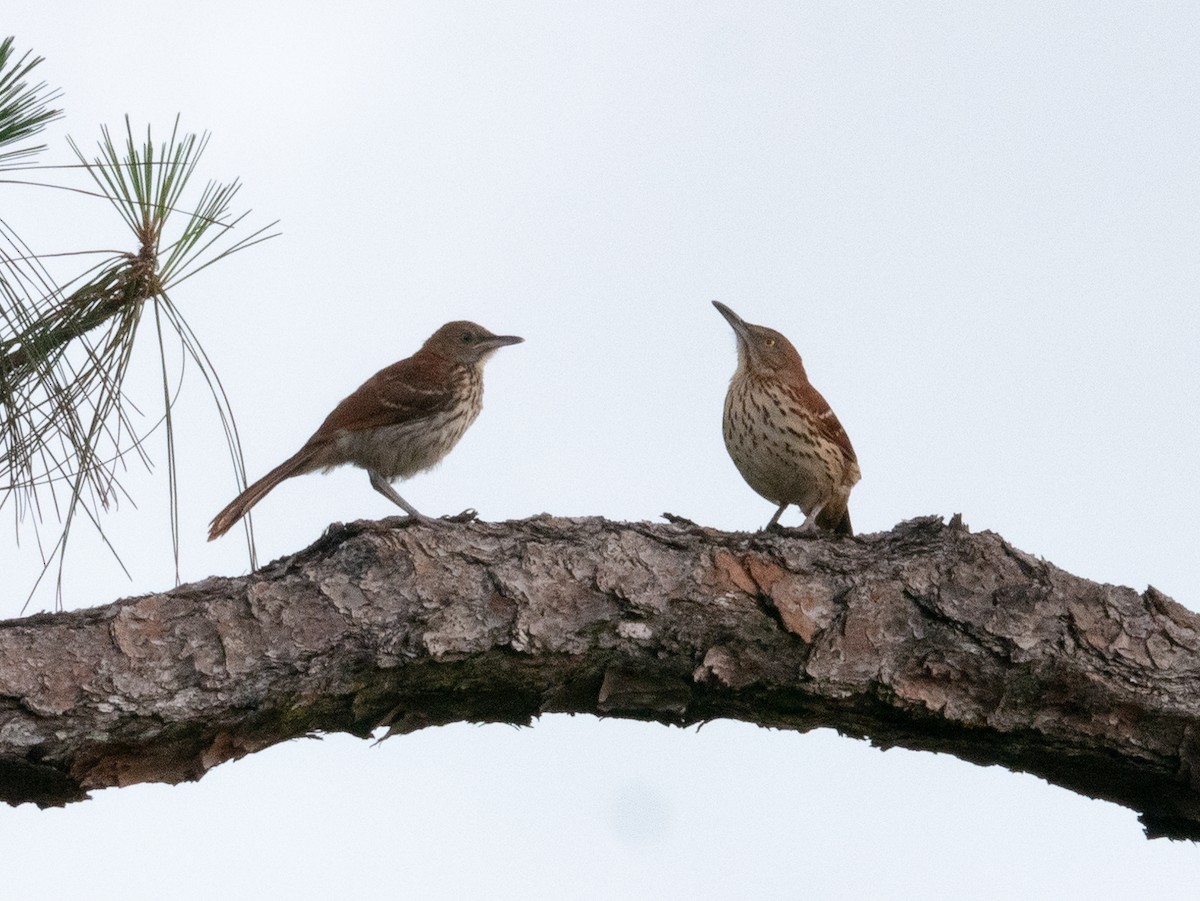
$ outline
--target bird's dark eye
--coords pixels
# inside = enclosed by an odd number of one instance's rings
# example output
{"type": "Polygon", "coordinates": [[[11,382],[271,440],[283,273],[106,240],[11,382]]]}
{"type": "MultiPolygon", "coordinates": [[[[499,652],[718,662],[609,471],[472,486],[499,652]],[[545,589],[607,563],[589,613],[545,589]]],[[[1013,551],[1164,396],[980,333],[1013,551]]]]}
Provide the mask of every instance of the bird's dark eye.
{"type": "Polygon", "coordinates": [[[469,343],[474,340],[474,336],[469,332],[463,332],[461,336],[462,343],[469,343]]]}

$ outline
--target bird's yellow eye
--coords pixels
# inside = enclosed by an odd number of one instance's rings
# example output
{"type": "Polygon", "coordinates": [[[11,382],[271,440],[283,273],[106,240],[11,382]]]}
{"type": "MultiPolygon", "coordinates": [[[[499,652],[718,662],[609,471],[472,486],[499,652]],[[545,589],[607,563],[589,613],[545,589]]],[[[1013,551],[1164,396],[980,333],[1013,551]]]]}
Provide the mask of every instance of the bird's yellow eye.
{"type": "Polygon", "coordinates": [[[776,341],[773,337],[769,337],[765,339],[766,346],[771,347],[775,346],[776,341]]]}

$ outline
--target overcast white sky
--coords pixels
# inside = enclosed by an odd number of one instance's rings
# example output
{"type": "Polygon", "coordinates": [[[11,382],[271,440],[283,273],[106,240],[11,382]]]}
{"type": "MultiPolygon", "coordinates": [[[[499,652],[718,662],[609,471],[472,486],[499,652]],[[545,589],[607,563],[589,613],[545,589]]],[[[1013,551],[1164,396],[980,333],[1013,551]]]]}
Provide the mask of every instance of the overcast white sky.
{"type": "MultiPolygon", "coordinates": [[[[378,368],[411,353],[442,321],[463,317],[528,340],[489,363],[484,414],[444,465],[399,487],[425,513],[477,508],[487,520],[549,512],[644,520],[669,510],[724,529],[758,528],[773,511],[739,479],[720,442],[720,404],[734,364],[734,339],[710,299],[788,334],[852,437],[864,472],[850,504],[858,531],[879,531],[913,515],[954,513],[1086,578],[1162,590],[1198,610],[1200,322],[1200,7],[1186,3],[338,3],[9,3],[0,31],[47,58],[38,74],[64,91],[65,122],[50,132],[47,161],[68,161],[65,133],[87,146],[125,114],[166,134],[177,112],[186,128],[214,133],[201,176],[240,180],[259,224],[279,217],[284,236],[191,280],[174,295],[226,381],[254,478],[294,451],[336,402],[378,368]]],[[[548,717],[533,728],[451,726],[373,745],[341,736],[289,744],[220,768],[196,785],[109,790],[67,810],[0,809],[0,876],[7,898],[416,897],[1193,898],[1200,879],[1200,850],[1143,839],[1134,814],[1017,775],[928,754],[879,750],[823,732],[799,736],[722,722],[688,731],[624,722],[548,717]]],[[[162,471],[125,480],[136,497],[107,523],[134,575],[131,583],[82,532],[68,572],[67,602],[80,607],[171,585],[162,471]]],[[[184,579],[246,570],[238,538],[205,544],[206,522],[235,493],[210,404],[194,382],[179,405],[184,579]]],[[[394,514],[358,470],[287,482],[255,511],[263,560],[306,546],[332,521],[394,514]]],[[[41,252],[129,245],[117,219],[94,201],[4,185],[1,215],[41,252]]],[[[18,612],[32,555],[5,538],[6,616],[18,612]]],[[[152,341],[145,342],[146,398],[154,400],[152,341]]]]}

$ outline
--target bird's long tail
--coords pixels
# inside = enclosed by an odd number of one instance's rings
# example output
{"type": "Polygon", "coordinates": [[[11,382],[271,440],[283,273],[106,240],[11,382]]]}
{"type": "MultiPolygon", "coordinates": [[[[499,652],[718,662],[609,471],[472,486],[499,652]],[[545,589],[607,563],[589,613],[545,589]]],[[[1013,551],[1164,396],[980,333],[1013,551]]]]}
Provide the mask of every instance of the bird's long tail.
{"type": "Polygon", "coordinates": [[[281,482],[291,477],[311,471],[317,467],[313,465],[317,452],[317,448],[307,446],[249,486],[229,503],[212,521],[210,525],[208,540],[212,541],[229,531],[247,512],[281,482]]]}
{"type": "Polygon", "coordinates": [[[818,516],[816,521],[818,525],[838,535],[852,537],[854,533],[851,523],[848,507],[843,506],[840,510],[823,510],[822,514],[818,516]]]}

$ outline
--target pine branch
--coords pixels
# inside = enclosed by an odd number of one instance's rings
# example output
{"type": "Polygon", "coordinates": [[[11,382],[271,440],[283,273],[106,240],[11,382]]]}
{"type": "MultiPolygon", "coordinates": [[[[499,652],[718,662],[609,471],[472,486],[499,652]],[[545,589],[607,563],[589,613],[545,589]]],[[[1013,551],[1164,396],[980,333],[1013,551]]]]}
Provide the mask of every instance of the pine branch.
{"type": "Polygon", "coordinates": [[[543,517],[516,522],[421,526],[399,520],[334,526],[310,548],[242,578],[216,578],[96,609],[0,622],[0,797],[47,806],[82,800],[92,788],[198,779],[213,766],[285,740],[318,732],[399,734],[454,721],[526,723],[544,712],[588,713],[683,725],[726,717],[799,732],[826,726],[879,745],[945,752],[973,762],[1033,773],[1058,786],[1133,808],[1150,836],[1200,839],[1200,617],[1159,593],[1090,583],[1010,547],[1001,537],[930,517],[901,524],[890,532],[845,539],[717,532],[676,519],[666,525],[543,517]]]}

